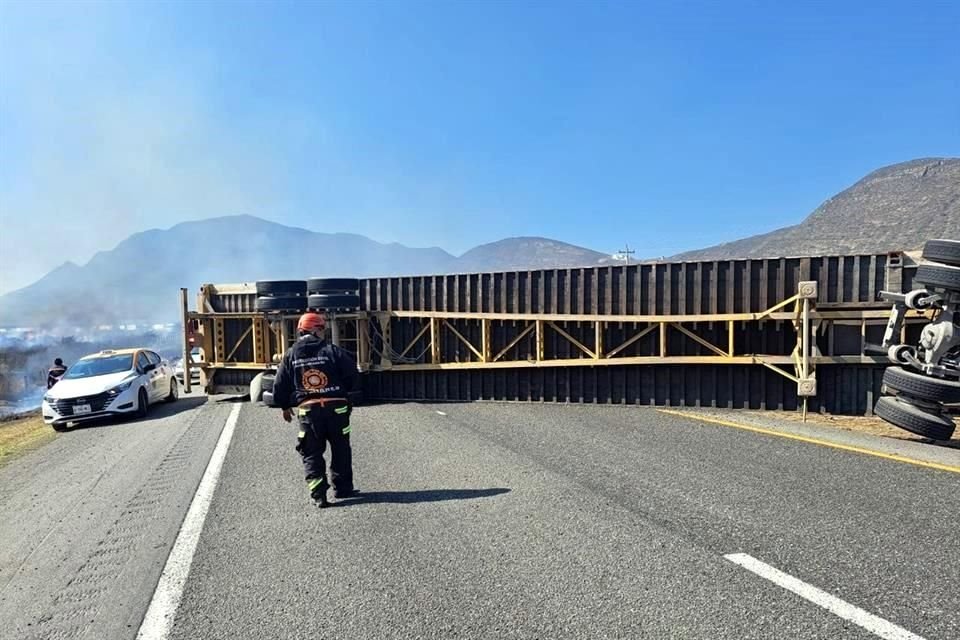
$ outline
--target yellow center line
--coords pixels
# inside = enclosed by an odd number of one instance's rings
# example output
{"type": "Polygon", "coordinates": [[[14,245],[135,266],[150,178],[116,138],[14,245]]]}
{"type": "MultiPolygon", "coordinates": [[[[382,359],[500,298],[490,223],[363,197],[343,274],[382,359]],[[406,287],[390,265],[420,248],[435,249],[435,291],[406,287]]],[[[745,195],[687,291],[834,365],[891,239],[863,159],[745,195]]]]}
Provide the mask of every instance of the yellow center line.
{"type": "Polygon", "coordinates": [[[942,464],[920,460],[896,454],[887,453],[850,445],[841,444],[825,440],[742,424],[721,419],[685,412],[666,409],[658,409],[659,412],[684,418],[775,436],[823,446],[872,456],[928,468],[960,474],[960,467],[942,464]]]}

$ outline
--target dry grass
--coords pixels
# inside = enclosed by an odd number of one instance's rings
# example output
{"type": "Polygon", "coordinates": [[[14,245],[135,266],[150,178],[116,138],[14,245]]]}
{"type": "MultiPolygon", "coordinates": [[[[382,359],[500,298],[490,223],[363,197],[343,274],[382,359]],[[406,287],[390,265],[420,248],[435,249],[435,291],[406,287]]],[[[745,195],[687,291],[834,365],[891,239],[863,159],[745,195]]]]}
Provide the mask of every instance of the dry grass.
{"type": "MultiPolygon", "coordinates": [[[[831,427],[843,430],[903,440],[930,443],[935,442],[896,427],[877,417],[838,416],[814,413],[809,413],[807,419],[809,424],[831,427]]],[[[779,412],[775,415],[780,419],[792,422],[802,422],[802,417],[800,413],[788,412],[779,412]]],[[[936,445],[960,449],[960,429],[950,441],[940,441],[935,443],[936,445]]],[[[751,412],[761,416],[764,412],[751,412]]]]}
{"type": "Polygon", "coordinates": [[[16,457],[39,447],[55,438],[56,434],[50,426],[45,424],[39,414],[34,414],[0,422],[0,467],[16,457]]]}

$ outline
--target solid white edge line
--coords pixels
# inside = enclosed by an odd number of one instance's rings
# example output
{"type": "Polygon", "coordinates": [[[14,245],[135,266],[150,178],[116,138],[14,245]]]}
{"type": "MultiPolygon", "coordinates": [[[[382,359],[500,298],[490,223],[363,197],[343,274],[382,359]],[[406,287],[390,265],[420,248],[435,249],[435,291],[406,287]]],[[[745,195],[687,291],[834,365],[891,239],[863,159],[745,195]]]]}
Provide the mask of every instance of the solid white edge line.
{"type": "Polygon", "coordinates": [[[233,408],[227,419],[169,555],[151,601],[137,635],[137,640],[163,640],[167,638],[173,625],[203,526],[235,428],[241,407],[238,403],[233,408]]]}
{"type": "Polygon", "coordinates": [[[726,559],[829,611],[835,615],[859,626],[886,640],[925,640],[921,637],[886,620],[848,603],[841,599],[804,582],[746,554],[736,553],[722,556],[726,559]]]}

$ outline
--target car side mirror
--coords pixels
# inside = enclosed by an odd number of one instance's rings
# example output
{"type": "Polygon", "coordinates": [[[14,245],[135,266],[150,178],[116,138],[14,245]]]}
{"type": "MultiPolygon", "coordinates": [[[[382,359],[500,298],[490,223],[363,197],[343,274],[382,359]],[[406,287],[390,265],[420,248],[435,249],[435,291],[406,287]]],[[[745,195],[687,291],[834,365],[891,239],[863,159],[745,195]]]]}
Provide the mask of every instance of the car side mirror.
{"type": "Polygon", "coordinates": [[[150,363],[143,367],[143,369],[144,373],[148,373],[155,370],[156,369],[156,365],[152,363],[150,363]]]}

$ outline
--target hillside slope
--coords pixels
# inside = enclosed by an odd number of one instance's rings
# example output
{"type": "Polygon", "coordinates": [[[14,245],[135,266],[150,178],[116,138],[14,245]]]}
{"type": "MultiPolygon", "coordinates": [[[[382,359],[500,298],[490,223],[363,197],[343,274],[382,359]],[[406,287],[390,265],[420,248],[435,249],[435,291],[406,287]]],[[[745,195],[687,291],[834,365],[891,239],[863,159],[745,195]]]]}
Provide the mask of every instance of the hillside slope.
{"type": "Polygon", "coordinates": [[[849,188],[826,201],[800,224],[728,243],[680,254],[673,258],[679,260],[701,260],[882,252],[918,249],[929,238],[960,238],[960,158],[933,158],[901,163],[874,171],[849,188]]]}
{"type": "Polygon", "coordinates": [[[566,243],[540,237],[516,237],[482,245],[468,251],[457,260],[456,267],[459,271],[489,271],[495,264],[495,270],[516,270],[541,269],[562,266],[592,266],[610,258],[608,255],[566,243]]]}

